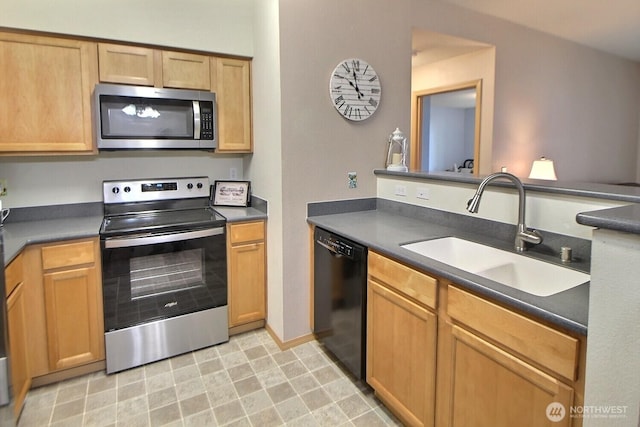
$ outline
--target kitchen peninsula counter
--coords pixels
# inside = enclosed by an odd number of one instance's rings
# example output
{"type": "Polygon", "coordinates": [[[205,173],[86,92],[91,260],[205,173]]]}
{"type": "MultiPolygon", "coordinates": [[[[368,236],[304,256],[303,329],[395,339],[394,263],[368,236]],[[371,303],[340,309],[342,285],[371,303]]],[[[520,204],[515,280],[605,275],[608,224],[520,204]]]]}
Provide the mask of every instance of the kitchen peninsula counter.
{"type": "MultiPolygon", "coordinates": [[[[513,236],[508,225],[501,224],[454,214],[444,215],[440,212],[426,208],[417,208],[418,215],[407,215],[404,209],[415,209],[415,207],[403,207],[402,204],[378,199],[368,199],[362,203],[359,210],[340,209],[331,211],[334,206],[323,203],[310,205],[307,222],[343,236],[366,246],[370,249],[403,262],[415,268],[449,280],[468,289],[526,313],[582,335],[587,335],[589,295],[589,282],[545,298],[529,294],[422,256],[400,246],[407,243],[448,236],[453,236],[474,241],[508,251],[513,252],[513,236]]],[[[561,265],[560,258],[543,251],[537,254],[536,249],[525,252],[524,256],[529,256],[561,265]]],[[[572,263],[571,268],[588,273],[590,267],[588,255],[572,263]]],[[[346,203],[336,202],[343,207],[346,203]]]]}

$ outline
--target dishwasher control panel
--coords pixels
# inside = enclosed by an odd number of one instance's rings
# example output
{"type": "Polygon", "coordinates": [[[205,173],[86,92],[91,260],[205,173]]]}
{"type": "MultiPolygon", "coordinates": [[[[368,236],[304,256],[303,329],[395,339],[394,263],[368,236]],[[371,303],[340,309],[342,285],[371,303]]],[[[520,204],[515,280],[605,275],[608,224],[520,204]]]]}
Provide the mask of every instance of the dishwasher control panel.
{"type": "Polygon", "coordinates": [[[351,257],[353,256],[353,246],[350,245],[338,239],[333,236],[320,236],[317,241],[329,249],[333,250],[335,253],[346,256],[351,257]]]}

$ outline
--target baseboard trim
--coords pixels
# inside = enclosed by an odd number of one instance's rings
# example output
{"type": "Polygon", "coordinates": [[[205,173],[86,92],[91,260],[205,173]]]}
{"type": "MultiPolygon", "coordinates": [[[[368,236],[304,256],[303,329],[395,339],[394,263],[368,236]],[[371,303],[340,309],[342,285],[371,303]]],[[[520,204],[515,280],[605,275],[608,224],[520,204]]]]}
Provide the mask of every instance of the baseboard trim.
{"type": "Polygon", "coordinates": [[[264,320],[259,320],[236,326],[229,328],[229,336],[235,335],[254,330],[262,328],[266,325],[264,320]]]}
{"type": "Polygon", "coordinates": [[[270,327],[267,323],[264,327],[278,346],[283,351],[314,340],[315,338],[313,334],[310,334],[299,337],[289,341],[283,342],[270,327]]]}

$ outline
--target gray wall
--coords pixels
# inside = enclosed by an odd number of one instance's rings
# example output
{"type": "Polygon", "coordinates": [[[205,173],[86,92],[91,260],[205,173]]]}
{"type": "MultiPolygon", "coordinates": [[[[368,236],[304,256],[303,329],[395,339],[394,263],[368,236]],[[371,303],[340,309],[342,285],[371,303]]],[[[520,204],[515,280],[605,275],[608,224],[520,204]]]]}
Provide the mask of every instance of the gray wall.
{"type": "Polygon", "coordinates": [[[543,155],[554,159],[561,179],[577,180],[636,179],[640,71],[638,64],[496,19],[433,0],[355,0],[347,2],[336,0],[280,0],[279,25],[280,50],[282,190],[282,255],[283,335],[288,340],[308,333],[308,280],[309,256],[307,226],[305,221],[306,203],[312,201],[375,196],[375,180],[372,170],[383,166],[387,137],[397,127],[407,131],[410,123],[411,69],[411,27],[417,27],[480,41],[496,46],[495,111],[493,139],[494,171],[504,165],[521,176],[528,174],[532,160],[543,155]],[[359,56],[372,65],[380,75],[382,86],[381,106],[371,119],[361,123],[351,123],[338,116],[328,99],[328,79],[333,68],[341,59],[359,56]],[[358,171],[358,189],[349,190],[346,178],[347,171],[358,171]],[[354,19],[364,14],[367,19],[354,19]]]}

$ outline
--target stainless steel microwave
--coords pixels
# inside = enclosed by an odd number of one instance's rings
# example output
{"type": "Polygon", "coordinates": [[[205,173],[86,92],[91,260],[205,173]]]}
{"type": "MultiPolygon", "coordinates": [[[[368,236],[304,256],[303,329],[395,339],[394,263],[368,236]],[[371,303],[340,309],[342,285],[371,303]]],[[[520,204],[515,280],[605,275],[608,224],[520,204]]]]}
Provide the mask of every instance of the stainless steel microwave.
{"type": "Polygon", "coordinates": [[[217,145],[217,115],[215,93],[204,91],[107,84],[97,84],[94,89],[93,100],[94,127],[98,150],[150,149],[187,149],[214,150],[217,145]]]}

